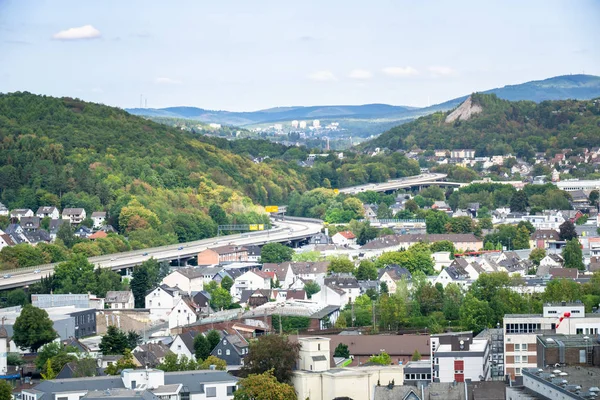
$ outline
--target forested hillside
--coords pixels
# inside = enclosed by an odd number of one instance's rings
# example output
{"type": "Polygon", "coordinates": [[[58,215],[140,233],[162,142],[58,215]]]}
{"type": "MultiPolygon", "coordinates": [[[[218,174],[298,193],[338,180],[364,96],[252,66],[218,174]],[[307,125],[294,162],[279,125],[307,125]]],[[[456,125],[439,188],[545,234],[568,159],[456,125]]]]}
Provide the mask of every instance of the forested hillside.
{"type": "Polygon", "coordinates": [[[30,208],[35,211],[39,206],[84,207],[88,213],[104,210],[109,212],[109,223],[136,242],[151,245],[200,238],[214,234],[217,224],[259,222],[266,218],[257,204],[285,204],[291,193],[300,193],[316,187],[339,187],[378,181],[419,173],[418,164],[397,153],[390,156],[371,157],[347,152],[342,160],[334,153],[316,160],[313,168],[301,167],[297,161],[306,159],[308,152],[305,148],[286,147],[266,141],[247,140],[233,141],[211,138],[169,127],[131,115],[119,109],[68,98],[55,98],[24,93],[0,95],[0,199],[9,209],[30,208]],[[252,157],[269,155],[268,159],[260,163],[253,162],[252,157]],[[192,237],[185,232],[197,232],[192,237]]]}
{"type": "Polygon", "coordinates": [[[467,120],[458,119],[453,122],[446,122],[446,118],[451,112],[438,112],[409,123],[395,127],[373,140],[365,143],[360,147],[367,148],[383,147],[393,150],[417,147],[424,149],[444,149],[475,148],[477,156],[512,154],[521,157],[532,157],[536,151],[552,153],[562,149],[600,146],[600,99],[580,101],[573,100],[545,101],[538,104],[528,101],[512,102],[500,99],[495,94],[482,94],[476,93],[471,96],[473,104],[482,108],[482,112],[473,116],[467,120]]]}

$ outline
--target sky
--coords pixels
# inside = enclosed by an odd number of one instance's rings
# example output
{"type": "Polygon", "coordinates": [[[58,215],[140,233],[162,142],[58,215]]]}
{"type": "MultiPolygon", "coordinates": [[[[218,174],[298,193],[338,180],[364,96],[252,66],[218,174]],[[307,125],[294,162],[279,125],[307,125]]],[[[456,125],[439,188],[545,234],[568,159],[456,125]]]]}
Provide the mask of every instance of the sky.
{"type": "Polygon", "coordinates": [[[69,96],[120,107],[139,107],[141,96],[148,107],[193,106],[216,110],[249,111],[280,106],[386,103],[396,105],[425,106],[442,102],[468,93],[560,75],[584,73],[600,76],[600,0],[457,0],[453,1],[373,0],[234,1],[226,0],[0,0],[0,92],[26,91],[55,96],[69,96]]]}

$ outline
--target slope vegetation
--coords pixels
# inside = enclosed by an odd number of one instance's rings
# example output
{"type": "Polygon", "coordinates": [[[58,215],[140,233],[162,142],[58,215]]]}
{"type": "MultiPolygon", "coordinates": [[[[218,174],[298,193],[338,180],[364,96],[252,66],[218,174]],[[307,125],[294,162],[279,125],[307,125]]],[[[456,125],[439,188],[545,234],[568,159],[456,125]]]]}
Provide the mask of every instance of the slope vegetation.
{"type": "Polygon", "coordinates": [[[575,100],[545,101],[538,104],[527,101],[512,102],[500,99],[495,94],[473,94],[458,108],[459,112],[437,112],[391,129],[372,141],[364,143],[361,148],[365,149],[384,147],[392,150],[409,149],[415,146],[425,149],[442,149],[475,148],[478,156],[512,153],[522,157],[531,157],[536,152],[553,152],[567,148],[579,148],[600,146],[600,100],[579,101],[575,100]],[[469,118],[464,120],[462,111],[469,110],[469,118]],[[473,109],[482,111],[473,114],[473,109]]]}

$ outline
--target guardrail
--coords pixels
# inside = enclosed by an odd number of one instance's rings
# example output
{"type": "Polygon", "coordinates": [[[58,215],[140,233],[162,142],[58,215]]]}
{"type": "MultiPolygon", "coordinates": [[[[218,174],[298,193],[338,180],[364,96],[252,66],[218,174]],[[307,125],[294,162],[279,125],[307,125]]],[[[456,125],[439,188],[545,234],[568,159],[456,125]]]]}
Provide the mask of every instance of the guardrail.
{"type": "MultiPolygon", "coordinates": [[[[179,247],[188,247],[207,245],[211,245],[215,240],[219,240],[218,236],[191,242],[187,242],[150,248],[110,254],[88,258],[88,261],[93,264],[111,261],[111,258],[124,258],[128,257],[143,256],[146,252],[151,258],[153,253],[178,250],[179,247]]],[[[228,240],[243,239],[249,237],[264,236],[268,237],[272,234],[285,231],[287,227],[277,227],[277,221],[273,221],[271,229],[261,231],[249,232],[242,234],[235,234],[223,236],[219,238],[228,240]]],[[[14,269],[2,270],[0,274],[15,275],[22,275],[39,269],[41,273],[52,270],[60,263],[51,263],[14,269]]],[[[321,224],[324,222],[318,219],[298,217],[290,217],[286,216],[281,222],[289,221],[294,222],[304,222],[321,224]]],[[[117,267],[121,268],[126,267],[132,264],[138,264],[137,260],[136,262],[125,263],[117,267]]]]}

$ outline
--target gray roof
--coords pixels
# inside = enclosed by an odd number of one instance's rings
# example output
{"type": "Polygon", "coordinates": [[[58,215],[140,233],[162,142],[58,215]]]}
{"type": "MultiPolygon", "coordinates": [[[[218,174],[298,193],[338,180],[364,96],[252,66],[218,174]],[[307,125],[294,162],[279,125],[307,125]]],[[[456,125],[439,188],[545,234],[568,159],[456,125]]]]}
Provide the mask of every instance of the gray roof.
{"type": "Polygon", "coordinates": [[[324,282],[326,285],[335,286],[342,289],[347,288],[359,288],[358,281],[353,275],[349,274],[345,274],[339,273],[341,274],[333,274],[325,278],[324,282]]]}
{"type": "Polygon", "coordinates": [[[53,206],[43,206],[39,207],[36,213],[37,214],[49,214],[53,212],[55,210],[57,210],[57,208],[53,206]]]}
{"type": "Polygon", "coordinates": [[[103,212],[95,211],[97,212],[93,212],[91,216],[92,218],[99,217],[106,217],[106,212],[101,211],[103,212]]]}
{"type": "Polygon", "coordinates": [[[64,217],[65,215],[68,216],[72,215],[76,216],[81,214],[85,211],[84,210],[83,208],[65,208],[62,213],[64,217]]]}
{"type": "Polygon", "coordinates": [[[128,302],[133,293],[130,291],[110,291],[106,293],[105,300],[106,303],[124,303],[128,302]]]}
{"type": "Polygon", "coordinates": [[[196,331],[189,331],[179,335],[179,336],[182,340],[182,341],[189,351],[193,354],[195,353],[194,343],[194,339],[198,332],[196,331]]]}
{"type": "Polygon", "coordinates": [[[325,356],[321,355],[317,356],[312,356],[312,360],[315,361],[327,361],[327,358],[325,356]]]}
{"type": "Polygon", "coordinates": [[[84,399],[112,399],[114,398],[122,400],[160,400],[160,398],[155,395],[151,392],[147,390],[141,391],[142,392],[129,389],[117,389],[115,390],[91,391],[81,398],[84,399]]]}
{"type": "Polygon", "coordinates": [[[223,371],[197,370],[199,371],[189,371],[165,373],[165,385],[170,384],[181,384],[184,386],[188,387],[191,393],[199,393],[203,392],[203,384],[217,382],[230,382],[235,383],[239,379],[223,371]]]}
{"type": "Polygon", "coordinates": [[[335,305],[327,305],[327,306],[316,312],[311,315],[311,318],[316,319],[321,319],[327,316],[340,309],[340,307],[335,305]]]}

